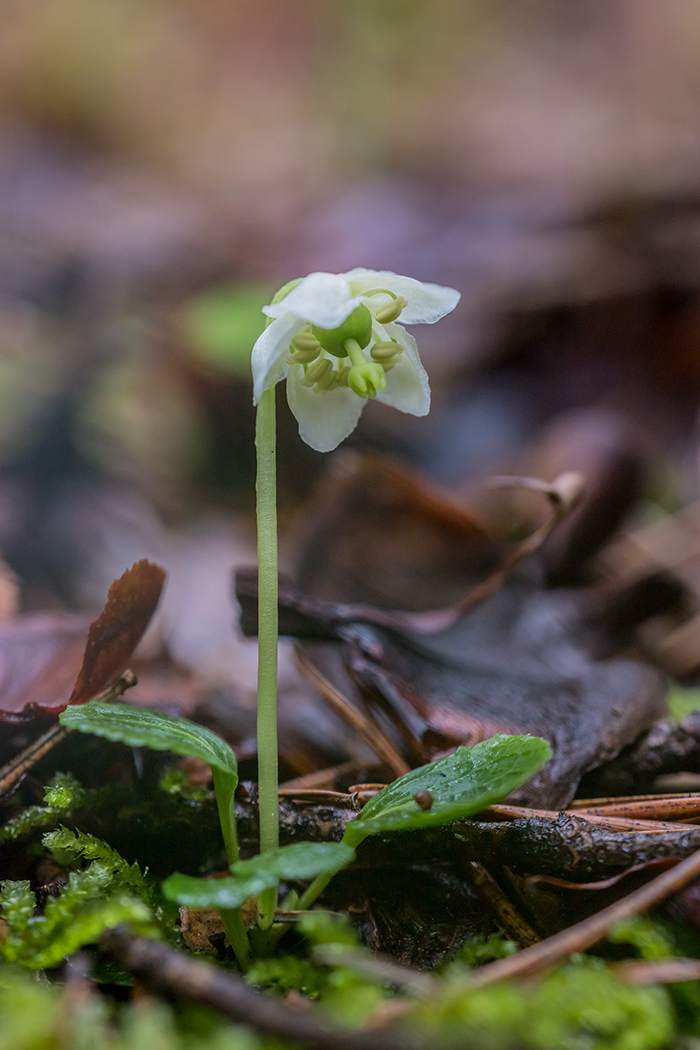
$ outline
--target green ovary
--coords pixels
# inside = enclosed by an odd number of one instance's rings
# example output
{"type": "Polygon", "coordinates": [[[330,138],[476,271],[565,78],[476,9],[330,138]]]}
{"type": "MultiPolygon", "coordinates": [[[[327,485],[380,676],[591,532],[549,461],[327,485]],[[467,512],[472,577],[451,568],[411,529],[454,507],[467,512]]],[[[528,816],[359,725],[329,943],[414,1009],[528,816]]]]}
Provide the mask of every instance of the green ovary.
{"type": "Polygon", "coordinates": [[[333,355],[340,358],[347,356],[345,345],[349,339],[355,340],[361,348],[367,347],[372,337],[372,317],[366,306],[360,305],[336,328],[328,330],[313,326],[313,335],[317,338],[324,350],[333,355]]]}

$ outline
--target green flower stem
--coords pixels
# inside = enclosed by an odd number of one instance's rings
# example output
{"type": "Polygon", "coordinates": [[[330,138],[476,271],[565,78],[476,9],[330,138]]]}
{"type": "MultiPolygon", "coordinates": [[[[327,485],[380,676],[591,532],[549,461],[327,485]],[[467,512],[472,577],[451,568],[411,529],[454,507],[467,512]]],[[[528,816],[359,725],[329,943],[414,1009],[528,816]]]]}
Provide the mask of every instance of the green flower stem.
{"type": "MultiPolygon", "coordinates": [[[[320,874],[316,877],[301,896],[295,906],[297,910],[304,911],[310,909],[317,899],[337,873],[333,872],[320,874]]],[[[344,837],[341,841],[350,845],[354,848],[361,843],[368,834],[357,826],[355,820],[346,830],[344,837]],[[353,832],[349,832],[352,826],[353,832]]]]}
{"type": "Polygon", "coordinates": [[[234,950],[237,960],[242,971],[245,971],[248,967],[250,955],[250,946],[248,936],[242,918],[241,908],[219,910],[229,942],[234,950]]]}
{"type": "MultiPolygon", "coordinates": [[[[239,850],[235,817],[235,792],[236,778],[212,765],[212,774],[220,823],[229,866],[239,860],[239,850]]],[[[220,912],[228,939],[234,951],[241,970],[246,971],[249,962],[250,948],[248,936],[243,922],[241,908],[221,909],[220,912]]]]}
{"type": "MultiPolygon", "coordinates": [[[[256,422],[257,476],[257,524],[259,591],[257,732],[260,842],[261,854],[279,846],[277,710],[278,592],[276,477],[276,446],[275,387],[271,386],[263,392],[258,405],[256,422]]],[[[278,891],[274,888],[261,894],[258,904],[260,926],[268,929],[273,920],[278,891]]]]}
{"type": "Polygon", "coordinates": [[[212,765],[212,776],[216,798],[218,812],[226,853],[229,865],[235,863],[239,858],[234,796],[235,792],[235,779],[233,785],[231,775],[212,765]]]}
{"type": "Polygon", "coordinates": [[[301,911],[308,910],[330,882],[336,873],[334,873],[318,875],[302,895],[295,907],[301,911]]]}

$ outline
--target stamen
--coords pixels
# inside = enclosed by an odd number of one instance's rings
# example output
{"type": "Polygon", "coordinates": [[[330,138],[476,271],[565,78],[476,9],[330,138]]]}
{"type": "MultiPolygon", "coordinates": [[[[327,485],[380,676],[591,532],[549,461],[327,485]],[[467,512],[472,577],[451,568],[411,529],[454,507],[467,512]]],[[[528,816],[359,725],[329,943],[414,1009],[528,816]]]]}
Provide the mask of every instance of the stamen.
{"type": "Polygon", "coordinates": [[[376,288],[368,291],[364,293],[368,298],[374,297],[376,295],[381,294],[385,294],[389,296],[393,301],[399,297],[396,294],[385,288],[376,288]]]}
{"type": "Polygon", "coordinates": [[[292,341],[292,346],[294,350],[301,351],[320,350],[320,342],[314,335],[312,331],[308,328],[299,333],[292,341]]]}
{"type": "Polygon", "coordinates": [[[321,392],[326,392],[334,388],[336,384],[336,378],[337,374],[331,365],[331,370],[325,370],[323,374],[320,378],[316,380],[314,387],[315,390],[321,392]]]}
{"type": "Polygon", "coordinates": [[[393,341],[383,341],[377,342],[371,347],[370,352],[372,359],[383,364],[388,361],[401,354],[404,350],[398,342],[393,341]]]}
{"type": "Polygon", "coordinates": [[[305,377],[301,381],[302,386],[312,387],[333,367],[331,361],[327,358],[321,358],[316,361],[306,369],[305,377]]]}
{"type": "Polygon", "coordinates": [[[400,315],[403,309],[408,305],[406,298],[399,296],[394,300],[384,304],[377,310],[375,316],[377,321],[381,324],[386,324],[395,321],[400,315]]]}
{"type": "Polygon", "coordinates": [[[308,349],[296,349],[291,355],[291,363],[300,364],[309,364],[317,359],[321,350],[320,343],[317,348],[308,349]]]}

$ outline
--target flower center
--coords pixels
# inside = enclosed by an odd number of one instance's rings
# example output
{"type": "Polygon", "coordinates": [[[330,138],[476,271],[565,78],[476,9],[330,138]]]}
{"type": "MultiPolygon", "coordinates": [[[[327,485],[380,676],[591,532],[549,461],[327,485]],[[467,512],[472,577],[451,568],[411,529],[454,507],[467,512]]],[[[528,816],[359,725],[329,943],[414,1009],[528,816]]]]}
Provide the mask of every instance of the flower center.
{"type": "Polygon", "coordinates": [[[348,387],[358,396],[364,399],[375,399],[377,392],[386,389],[386,373],[399,362],[403,349],[396,340],[386,338],[382,325],[389,323],[399,316],[407,301],[383,289],[378,289],[369,294],[389,294],[392,298],[372,314],[364,304],[357,307],[342,324],[332,330],[310,325],[293,339],[290,348],[289,364],[301,364],[305,368],[301,384],[323,394],[341,386],[348,387]],[[369,347],[370,361],[364,351],[369,347]],[[334,366],[333,358],[338,359],[338,367],[334,366]]]}
{"type": "Polygon", "coordinates": [[[354,309],[341,325],[333,329],[325,329],[313,326],[312,331],[325,351],[339,358],[348,356],[345,345],[348,340],[354,340],[362,348],[366,347],[372,338],[372,316],[366,306],[360,305],[354,309]]]}

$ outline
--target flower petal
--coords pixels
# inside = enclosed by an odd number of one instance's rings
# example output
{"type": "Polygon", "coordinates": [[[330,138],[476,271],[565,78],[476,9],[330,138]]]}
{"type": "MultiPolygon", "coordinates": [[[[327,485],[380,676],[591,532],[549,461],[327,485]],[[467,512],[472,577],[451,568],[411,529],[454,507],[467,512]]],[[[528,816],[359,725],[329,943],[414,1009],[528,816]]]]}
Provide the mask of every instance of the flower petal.
{"type": "Polygon", "coordinates": [[[313,448],[321,452],[328,452],[334,449],[355,429],[364,406],[365,402],[348,388],[341,388],[323,393],[301,385],[300,381],[304,373],[301,365],[293,365],[290,369],[287,378],[287,396],[290,407],[299,424],[299,433],[303,440],[313,448]]]}
{"type": "Polygon", "coordinates": [[[251,365],[254,383],[254,404],[257,404],[264,390],[280,381],[286,374],[288,367],[286,360],[290,342],[305,326],[305,322],[293,314],[286,313],[282,315],[264,330],[254,345],[251,357],[251,365]]]}
{"type": "Polygon", "coordinates": [[[404,352],[399,361],[387,374],[387,386],[385,390],[378,392],[376,400],[406,413],[418,416],[428,415],[431,397],[428,377],[420,359],[415,339],[399,325],[393,323],[383,326],[390,337],[396,339],[403,348],[404,352]]]}
{"type": "Polygon", "coordinates": [[[282,300],[278,303],[263,307],[263,313],[270,317],[279,317],[285,313],[291,313],[324,329],[331,329],[339,326],[362,301],[362,297],[354,296],[346,279],[341,275],[318,272],[307,276],[282,300]]]}
{"type": "Polygon", "coordinates": [[[357,268],[341,276],[350,282],[352,293],[357,296],[366,294],[373,289],[385,288],[397,295],[402,295],[408,302],[401,314],[401,321],[408,324],[433,323],[439,320],[455,308],[461,297],[460,293],[454,289],[434,284],[420,282],[412,278],[398,275],[390,271],[377,271],[357,268]]]}

